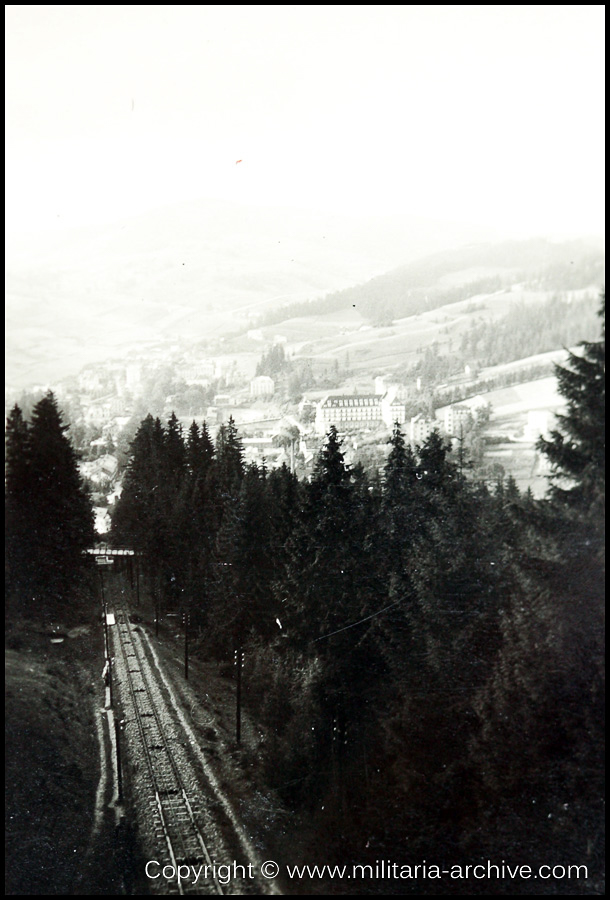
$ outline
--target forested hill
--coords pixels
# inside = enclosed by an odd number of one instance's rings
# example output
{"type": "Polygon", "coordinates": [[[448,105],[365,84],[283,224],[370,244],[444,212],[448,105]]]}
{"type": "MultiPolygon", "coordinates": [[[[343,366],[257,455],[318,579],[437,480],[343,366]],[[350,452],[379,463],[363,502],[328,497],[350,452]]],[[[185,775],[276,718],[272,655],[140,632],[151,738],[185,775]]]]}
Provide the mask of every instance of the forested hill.
{"type": "Polygon", "coordinates": [[[434,254],[387,272],[364,283],[331,293],[320,299],[286,305],[270,312],[259,321],[261,326],[275,324],[293,317],[315,315],[353,307],[376,324],[384,324],[394,319],[410,316],[483,293],[490,293],[515,283],[525,283],[540,290],[572,290],[601,285],[604,281],[604,256],[601,244],[583,240],[555,243],[542,238],[524,241],[510,241],[497,244],[477,244],[434,254]]]}

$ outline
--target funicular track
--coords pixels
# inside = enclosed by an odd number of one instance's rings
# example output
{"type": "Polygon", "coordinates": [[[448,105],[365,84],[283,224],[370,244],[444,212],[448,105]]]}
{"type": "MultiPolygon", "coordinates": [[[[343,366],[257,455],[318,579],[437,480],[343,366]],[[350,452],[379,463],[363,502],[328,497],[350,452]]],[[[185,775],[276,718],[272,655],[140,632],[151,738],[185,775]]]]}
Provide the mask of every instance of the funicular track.
{"type": "Polygon", "coordinates": [[[130,621],[127,610],[117,604],[115,633],[126,674],[127,688],[133,709],[151,788],[149,815],[158,841],[157,859],[161,870],[166,865],[171,866],[177,874],[170,882],[160,877],[155,881],[154,889],[162,893],[197,894],[224,894],[223,888],[216,878],[215,869],[200,827],[199,801],[185,782],[159,712],[159,701],[155,699],[146,671],[144,651],[130,621]],[[179,875],[179,866],[208,867],[209,877],[199,879],[196,885],[184,882],[179,875]]]}

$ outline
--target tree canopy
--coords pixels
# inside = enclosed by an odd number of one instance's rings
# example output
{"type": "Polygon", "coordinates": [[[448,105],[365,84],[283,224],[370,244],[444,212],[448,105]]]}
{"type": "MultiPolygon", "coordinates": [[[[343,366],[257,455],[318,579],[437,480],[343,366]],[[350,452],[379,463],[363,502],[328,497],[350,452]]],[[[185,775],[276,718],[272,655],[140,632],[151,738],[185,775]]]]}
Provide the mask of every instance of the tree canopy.
{"type": "Polygon", "coordinates": [[[77,579],[87,568],[88,561],[85,552],[94,543],[93,514],[91,504],[79,474],[76,454],[67,435],[68,426],[64,422],[53,393],[49,392],[34,406],[30,422],[25,421],[18,406],[14,407],[8,418],[6,436],[6,524],[8,588],[10,598],[26,614],[35,616],[43,609],[74,596],[77,586],[77,579]]]}
{"type": "MultiPolygon", "coordinates": [[[[290,471],[245,465],[239,431],[234,421],[220,427],[214,443],[205,426],[192,425],[185,436],[175,421],[144,420],[132,446],[132,459],[112,525],[117,541],[130,534],[145,549],[149,583],[163,593],[166,609],[188,606],[198,627],[203,655],[226,666],[236,649],[243,653],[248,711],[266,735],[262,757],[269,785],[293,808],[329,835],[331,852],[362,851],[362,827],[371,835],[371,854],[403,848],[408,834],[412,854],[441,856],[449,845],[467,848],[471,856],[500,857],[508,844],[535,863],[562,863],[578,849],[599,862],[603,688],[603,504],[604,342],[583,344],[557,376],[568,407],[551,438],[539,444],[555,467],[549,497],[537,500],[501,474],[486,484],[436,430],[419,446],[409,446],[398,424],[393,429],[379,478],[347,463],[340,434],[331,427],[318,454],[310,481],[299,482],[290,471]]],[[[10,423],[17,443],[23,427],[16,415],[10,423]]]]}
{"type": "MultiPolygon", "coordinates": [[[[594,504],[598,514],[602,511],[605,498],[605,328],[602,323],[602,340],[595,342],[580,342],[581,353],[570,353],[567,366],[556,366],[559,391],[566,398],[567,411],[558,417],[558,426],[552,433],[550,439],[541,438],[537,446],[550,460],[554,471],[551,494],[555,500],[569,507],[586,511],[594,504]]],[[[603,324],[605,315],[605,293],[601,300],[600,315],[603,324]]]]}

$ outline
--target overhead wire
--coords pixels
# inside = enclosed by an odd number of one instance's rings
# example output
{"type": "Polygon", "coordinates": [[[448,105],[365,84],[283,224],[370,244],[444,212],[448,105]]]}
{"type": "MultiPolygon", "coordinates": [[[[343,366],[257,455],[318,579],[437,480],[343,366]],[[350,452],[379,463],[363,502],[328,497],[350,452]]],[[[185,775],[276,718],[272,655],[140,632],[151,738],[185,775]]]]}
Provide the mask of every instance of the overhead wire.
{"type": "Polygon", "coordinates": [[[335,631],[322,636],[314,640],[313,643],[316,643],[322,640],[330,637],[357,626],[369,620],[399,604],[402,600],[398,600],[393,603],[367,616],[362,619],[345,626],[335,631]]]}

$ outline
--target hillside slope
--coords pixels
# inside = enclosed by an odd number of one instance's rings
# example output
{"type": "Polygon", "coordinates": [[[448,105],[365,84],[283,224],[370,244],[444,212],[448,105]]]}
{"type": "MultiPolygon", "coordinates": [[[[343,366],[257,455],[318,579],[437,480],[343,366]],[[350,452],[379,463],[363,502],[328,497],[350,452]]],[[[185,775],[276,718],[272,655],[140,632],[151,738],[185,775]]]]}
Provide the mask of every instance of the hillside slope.
{"type": "Polygon", "coordinates": [[[8,381],[21,387],[36,380],[55,380],[73,372],[85,364],[107,358],[116,348],[142,341],[181,336],[201,340],[247,323],[250,317],[281,302],[306,299],[353,284],[434,249],[458,245],[477,236],[477,229],[410,218],[366,219],[318,215],[297,210],[246,207],[211,201],[193,201],[116,223],[40,239],[18,249],[11,247],[6,269],[6,348],[8,381]]]}
{"type": "Polygon", "coordinates": [[[594,240],[554,243],[541,238],[524,241],[511,241],[495,244],[477,244],[443,251],[406,264],[359,284],[305,303],[294,303],[269,313],[261,319],[261,325],[268,325],[298,316],[312,316],[327,312],[353,308],[375,324],[390,324],[392,320],[414,315],[464,300],[476,295],[493,293],[517,283],[522,287],[527,286],[532,290],[574,290],[602,284],[604,280],[604,259],[602,247],[594,240]]]}
{"type": "Polygon", "coordinates": [[[51,643],[51,630],[37,636],[32,632],[10,636],[6,660],[5,732],[6,776],[5,810],[7,863],[4,888],[8,894],[68,894],[77,892],[89,843],[99,768],[99,755],[93,719],[94,699],[93,687],[79,656],[90,665],[91,635],[81,628],[61,643],[51,643]]]}

